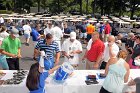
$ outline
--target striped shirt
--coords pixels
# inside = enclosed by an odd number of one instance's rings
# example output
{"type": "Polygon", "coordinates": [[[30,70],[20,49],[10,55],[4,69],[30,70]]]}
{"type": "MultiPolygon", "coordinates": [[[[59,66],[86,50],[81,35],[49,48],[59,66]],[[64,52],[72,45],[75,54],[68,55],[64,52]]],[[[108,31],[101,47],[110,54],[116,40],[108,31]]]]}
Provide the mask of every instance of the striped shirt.
{"type": "Polygon", "coordinates": [[[44,50],[46,55],[48,56],[46,57],[53,58],[54,56],[54,54],[60,52],[58,45],[58,43],[54,41],[49,45],[46,44],[46,40],[44,39],[40,39],[42,40],[39,40],[35,47],[35,49],[40,50],[44,50]]]}

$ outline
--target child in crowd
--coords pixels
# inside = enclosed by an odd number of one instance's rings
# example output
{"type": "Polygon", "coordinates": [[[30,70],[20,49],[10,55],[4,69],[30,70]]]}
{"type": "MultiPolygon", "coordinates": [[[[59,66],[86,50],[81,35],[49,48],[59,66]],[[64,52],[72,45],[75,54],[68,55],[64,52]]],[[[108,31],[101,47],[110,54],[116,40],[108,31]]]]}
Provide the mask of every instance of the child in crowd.
{"type": "Polygon", "coordinates": [[[52,74],[55,70],[59,68],[59,66],[57,66],[47,71],[45,71],[40,67],[39,63],[36,63],[32,65],[29,72],[28,77],[27,75],[26,85],[30,92],[31,93],[45,93],[45,88],[44,90],[45,85],[45,81],[48,76],[48,75],[52,74]]]}

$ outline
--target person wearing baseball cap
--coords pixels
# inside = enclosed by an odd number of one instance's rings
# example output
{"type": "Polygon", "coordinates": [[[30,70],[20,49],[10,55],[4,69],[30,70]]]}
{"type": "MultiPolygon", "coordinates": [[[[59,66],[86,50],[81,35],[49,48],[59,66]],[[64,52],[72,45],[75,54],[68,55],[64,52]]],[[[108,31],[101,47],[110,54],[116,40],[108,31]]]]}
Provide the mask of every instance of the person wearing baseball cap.
{"type": "Polygon", "coordinates": [[[3,49],[2,54],[5,54],[6,55],[6,59],[9,67],[9,70],[19,70],[19,58],[21,58],[21,42],[19,38],[16,37],[19,37],[19,32],[15,27],[11,27],[10,32],[10,34],[7,38],[3,39],[2,46],[1,44],[1,49],[3,49]]]}
{"type": "Polygon", "coordinates": [[[15,27],[11,27],[10,32],[11,36],[15,37],[16,38],[20,37],[19,36],[19,32],[15,27]]]}
{"type": "Polygon", "coordinates": [[[63,42],[62,47],[62,54],[63,54],[65,58],[64,57],[64,62],[68,62],[76,69],[78,69],[79,61],[79,54],[82,53],[82,43],[81,45],[80,41],[76,40],[76,33],[75,32],[71,32],[70,34],[70,38],[67,39],[63,42]]]}

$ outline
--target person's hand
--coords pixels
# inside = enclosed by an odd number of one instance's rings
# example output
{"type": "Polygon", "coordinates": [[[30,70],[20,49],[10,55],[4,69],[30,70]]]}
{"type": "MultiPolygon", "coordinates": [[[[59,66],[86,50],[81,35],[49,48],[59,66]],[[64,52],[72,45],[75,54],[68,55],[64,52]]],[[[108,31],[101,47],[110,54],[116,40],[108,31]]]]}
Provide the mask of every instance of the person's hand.
{"type": "Polygon", "coordinates": [[[132,79],[128,82],[128,86],[132,86],[136,84],[135,83],[133,79],[131,78],[132,79]]]}
{"type": "Polygon", "coordinates": [[[21,58],[23,57],[19,54],[18,53],[17,58],[21,58]]]}
{"type": "Polygon", "coordinates": [[[93,69],[98,69],[99,68],[99,64],[97,63],[96,62],[93,66],[93,69]]]}
{"type": "Polygon", "coordinates": [[[69,54],[76,54],[76,51],[73,51],[69,54]]]}
{"type": "Polygon", "coordinates": [[[110,47],[112,47],[113,43],[111,42],[109,42],[108,45],[110,47]]]}
{"type": "Polygon", "coordinates": [[[12,58],[17,58],[18,56],[14,54],[10,55],[12,58]]]}
{"type": "Polygon", "coordinates": [[[83,55],[82,60],[85,60],[87,58],[84,56],[83,55]]]}
{"type": "Polygon", "coordinates": [[[65,55],[69,60],[70,56],[70,55],[67,54],[65,55]]]}

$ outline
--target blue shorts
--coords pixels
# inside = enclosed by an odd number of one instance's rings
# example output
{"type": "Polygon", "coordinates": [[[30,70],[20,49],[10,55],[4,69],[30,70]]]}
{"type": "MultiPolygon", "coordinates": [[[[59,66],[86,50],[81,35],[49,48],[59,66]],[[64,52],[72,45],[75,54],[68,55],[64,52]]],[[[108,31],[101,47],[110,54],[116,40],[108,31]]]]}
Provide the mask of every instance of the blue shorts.
{"type": "Polygon", "coordinates": [[[30,34],[28,34],[24,33],[25,38],[30,38],[30,34]]]}
{"type": "Polygon", "coordinates": [[[0,55],[0,64],[4,70],[9,70],[9,67],[7,62],[6,57],[5,55],[0,55]]]}

